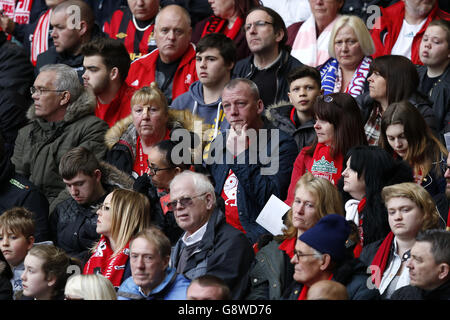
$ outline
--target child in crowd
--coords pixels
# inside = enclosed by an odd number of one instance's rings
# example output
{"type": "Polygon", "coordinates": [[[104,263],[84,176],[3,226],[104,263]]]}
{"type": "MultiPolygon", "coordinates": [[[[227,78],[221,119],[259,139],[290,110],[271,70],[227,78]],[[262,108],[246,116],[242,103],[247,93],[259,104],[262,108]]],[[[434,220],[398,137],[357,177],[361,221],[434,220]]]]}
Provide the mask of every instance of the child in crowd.
{"type": "Polygon", "coordinates": [[[34,243],[34,231],[35,227],[32,218],[32,213],[23,207],[15,207],[4,212],[0,217],[0,249],[13,272],[13,276],[10,281],[14,292],[14,298],[23,289],[21,277],[24,270],[24,260],[27,253],[32,247],[34,243]]]}

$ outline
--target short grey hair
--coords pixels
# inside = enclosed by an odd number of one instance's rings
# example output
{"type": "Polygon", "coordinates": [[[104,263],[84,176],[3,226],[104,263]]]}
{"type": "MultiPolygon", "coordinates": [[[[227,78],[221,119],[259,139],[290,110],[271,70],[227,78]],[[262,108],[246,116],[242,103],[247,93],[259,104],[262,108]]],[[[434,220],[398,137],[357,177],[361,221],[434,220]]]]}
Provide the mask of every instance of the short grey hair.
{"type": "Polygon", "coordinates": [[[212,194],[214,204],[216,201],[215,191],[214,187],[211,182],[206,175],[188,170],[185,170],[173,178],[170,184],[170,189],[179,182],[179,180],[187,177],[191,178],[194,188],[195,192],[199,194],[208,193],[212,194]]]}
{"type": "Polygon", "coordinates": [[[253,81],[246,78],[234,78],[225,85],[224,89],[231,90],[229,89],[234,89],[239,83],[243,83],[247,84],[250,89],[251,93],[254,98],[256,102],[260,99],[260,95],[258,87],[253,81]]]}
{"type": "Polygon", "coordinates": [[[48,64],[39,69],[40,73],[45,72],[55,72],[55,78],[53,81],[56,90],[64,90],[69,91],[70,95],[70,102],[76,100],[81,94],[83,90],[83,86],[81,84],[76,70],[69,66],[64,64],[48,64]]]}

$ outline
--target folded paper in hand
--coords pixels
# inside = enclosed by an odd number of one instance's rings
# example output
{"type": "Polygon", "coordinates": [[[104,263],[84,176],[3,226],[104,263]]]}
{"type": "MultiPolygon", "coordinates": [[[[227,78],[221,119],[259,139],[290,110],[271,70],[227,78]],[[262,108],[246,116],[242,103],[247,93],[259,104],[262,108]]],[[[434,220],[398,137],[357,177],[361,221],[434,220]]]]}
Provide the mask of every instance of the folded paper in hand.
{"type": "Polygon", "coordinates": [[[282,230],[286,227],[284,226],[282,216],[291,208],[287,204],[274,195],[272,195],[266,204],[256,220],[256,222],[270,232],[274,236],[282,234],[282,230]]]}

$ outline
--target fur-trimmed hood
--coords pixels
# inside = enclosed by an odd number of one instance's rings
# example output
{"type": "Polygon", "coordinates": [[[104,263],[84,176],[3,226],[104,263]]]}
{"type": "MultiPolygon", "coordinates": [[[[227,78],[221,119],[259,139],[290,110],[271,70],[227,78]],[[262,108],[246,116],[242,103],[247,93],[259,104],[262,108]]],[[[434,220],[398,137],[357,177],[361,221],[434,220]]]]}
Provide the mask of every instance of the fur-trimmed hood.
{"type": "MultiPolygon", "coordinates": [[[[105,136],[105,142],[109,150],[112,149],[115,144],[119,142],[119,140],[125,141],[132,146],[136,146],[136,129],[132,120],[132,115],[129,116],[116,122],[116,124],[108,130],[105,136]]],[[[174,130],[180,128],[184,128],[191,132],[194,132],[194,122],[201,121],[203,133],[210,128],[208,125],[204,123],[203,119],[193,114],[188,110],[181,110],[169,109],[169,118],[167,126],[169,130],[174,130]]]]}
{"type": "Polygon", "coordinates": [[[100,169],[102,173],[101,181],[104,186],[108,186],[117,187],[123,189],[133,190],[134,179],[132,179],[130,175],[118,169],[114,166],[104,161],[100,161],[100,169]]]}
{"type": "MultiPolygon", "coordinates": [[[[94,94],[90,91],[83,88],[81,93],[79,97],[73,101],[68,104],[64,118],[63,122],[71,123],[87,115],[94,115],[96,106],[96,98],[94,94]]],[[[38,119],[35,114],[35,107],[34,102],[27,112],[27,118],[32,121],[38,119]]]]}

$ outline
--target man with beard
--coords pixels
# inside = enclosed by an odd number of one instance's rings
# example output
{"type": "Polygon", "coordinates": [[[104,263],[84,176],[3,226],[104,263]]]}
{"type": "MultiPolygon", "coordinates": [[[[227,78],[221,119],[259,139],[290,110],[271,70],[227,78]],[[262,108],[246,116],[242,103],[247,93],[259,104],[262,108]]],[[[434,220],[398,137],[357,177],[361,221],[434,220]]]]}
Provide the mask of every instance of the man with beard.
{"type": "Polygon", "coordinates": [[[83,81],[85,87],[92,89],[97,99],[97,105],[95,111],[95,115],[105,121],[111,127],[119,120],[129,115],[131,111],[130,106],[130,101],[135,89],[131,87],[125,82],[131,62],[129,55],[125,47],[120,41],[106,38],[100,38],[95,41],[91,41],[83,46],[81,51],[84,58],[83,64],[85,71],[82,77],[83,81]]]}

